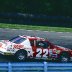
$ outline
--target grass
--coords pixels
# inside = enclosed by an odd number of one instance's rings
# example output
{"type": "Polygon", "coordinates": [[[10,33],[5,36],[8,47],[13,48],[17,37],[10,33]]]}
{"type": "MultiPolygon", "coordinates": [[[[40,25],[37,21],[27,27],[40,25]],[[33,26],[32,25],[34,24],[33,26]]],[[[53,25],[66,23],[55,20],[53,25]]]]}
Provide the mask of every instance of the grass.
{"type": "Polygon", "coordinates": [[[72,28],[59,27],[55,27],[43,26],[38,26],[26,25],[13,24],[0,23],[0,28],[6,28],[15,29],[19,29],[32,30],[37,30],[46,31],[50,31],[63,32],[72,32],[72,28]]]}

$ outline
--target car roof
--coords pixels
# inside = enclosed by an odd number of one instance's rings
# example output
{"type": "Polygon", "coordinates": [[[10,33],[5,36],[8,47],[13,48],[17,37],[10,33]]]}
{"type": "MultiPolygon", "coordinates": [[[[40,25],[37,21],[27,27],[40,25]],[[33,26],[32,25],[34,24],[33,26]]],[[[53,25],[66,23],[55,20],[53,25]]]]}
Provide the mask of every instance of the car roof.
{"type": "Polygon", "coordinates": [[[45,39],[40,37],[34,36],[22,35],[18,35],[23,38],[27,38],[31,40],[35,39],[36,40],[45,40],[45,39]]]}

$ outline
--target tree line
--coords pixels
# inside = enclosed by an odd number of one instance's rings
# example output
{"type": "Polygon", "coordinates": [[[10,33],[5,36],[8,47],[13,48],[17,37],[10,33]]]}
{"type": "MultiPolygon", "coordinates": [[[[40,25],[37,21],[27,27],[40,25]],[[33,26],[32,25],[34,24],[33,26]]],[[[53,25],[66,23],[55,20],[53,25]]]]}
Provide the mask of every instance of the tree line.
{"type": "Polygon", "coordinates": [[[51,16],[55,15],[68,16],[72,16],[72,0],[0,0],[0,12],[12,12],[16,13],[14,12],[18,13],[16,12],[23,13],[29,13],[38,14],[42,14],[53,15],[51,16]]]}

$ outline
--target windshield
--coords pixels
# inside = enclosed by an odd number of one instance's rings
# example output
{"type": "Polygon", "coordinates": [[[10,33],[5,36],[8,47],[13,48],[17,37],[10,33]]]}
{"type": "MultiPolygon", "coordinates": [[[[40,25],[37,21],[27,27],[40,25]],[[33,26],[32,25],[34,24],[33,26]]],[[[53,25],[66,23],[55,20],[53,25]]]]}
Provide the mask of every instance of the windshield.
{"type": "Polygon", "coordinates": [[[11,42],[19,44],[26,40],[26,39],[19,36],[15,37],[9,40],[11,42]]]}

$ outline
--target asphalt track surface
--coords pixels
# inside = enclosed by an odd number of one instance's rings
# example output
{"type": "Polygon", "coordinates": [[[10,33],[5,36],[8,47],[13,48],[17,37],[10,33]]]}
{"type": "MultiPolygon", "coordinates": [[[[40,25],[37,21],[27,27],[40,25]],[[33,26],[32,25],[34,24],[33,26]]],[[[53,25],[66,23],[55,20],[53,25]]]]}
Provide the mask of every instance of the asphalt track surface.
{"type": "MultiPolygon", "coordinates": [[[[25,35],[36,36],[46,38],[51,42],[57,45],[58,45],[68,48],[72,49],[72,33],[68,32],[53,32],[43,31],[39,31],[25,30],[11,29],[0,29],[0,40],[5,40],[3,39],[7,40],[10,39],[15,36],[20,35],[25,35]]],[[[1,56],[0,61],[5,62],[6,61],[10,61],[7,57],[7,59],[3,57],[3,59],[1,56]]]]}

